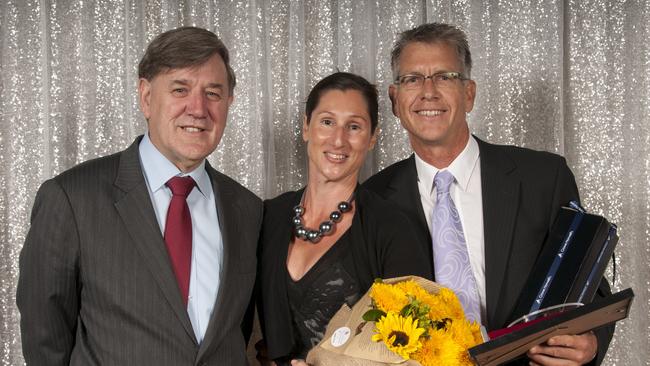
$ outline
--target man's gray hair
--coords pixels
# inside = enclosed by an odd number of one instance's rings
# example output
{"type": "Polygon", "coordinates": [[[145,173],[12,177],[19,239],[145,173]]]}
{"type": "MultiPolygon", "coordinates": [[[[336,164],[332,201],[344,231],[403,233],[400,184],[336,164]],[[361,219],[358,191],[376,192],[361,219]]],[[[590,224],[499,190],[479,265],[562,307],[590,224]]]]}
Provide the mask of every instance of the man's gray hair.
{"type": "Polygon", "coordinates": [[[462,30],[455,26],[442,23],[426,23],[401,33],[392,50],[391,55],[391,64],[393,75],[393,80],[397,79],[399,75],[399,60],[403,50],[408,44],[418,42],[429,44],[440,43],[445,43],[455,48],[458,56],[459,62],[463,69],[461,71],[466,78],[470,78],[472,63],[470,50],[466,35],[462,30]]]}

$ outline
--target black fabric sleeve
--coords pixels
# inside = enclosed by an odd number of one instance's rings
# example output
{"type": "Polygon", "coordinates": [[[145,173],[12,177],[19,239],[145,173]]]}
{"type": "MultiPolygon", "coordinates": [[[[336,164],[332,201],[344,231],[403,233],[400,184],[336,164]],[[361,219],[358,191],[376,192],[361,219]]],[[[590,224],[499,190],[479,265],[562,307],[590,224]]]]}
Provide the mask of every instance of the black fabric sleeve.
{"type": "Polygon", "coordinates": [[[414,224],[393,204],[383,199],[377,195],[360,187],[359,194],[362,198],[365,238],[369,246],[374,248],[375,258],[382,278],[388,278],[413,275],[431,279],[430,264],[431,259],[421,249],[430,243],[419,243],[415,231],[414,224]]]}

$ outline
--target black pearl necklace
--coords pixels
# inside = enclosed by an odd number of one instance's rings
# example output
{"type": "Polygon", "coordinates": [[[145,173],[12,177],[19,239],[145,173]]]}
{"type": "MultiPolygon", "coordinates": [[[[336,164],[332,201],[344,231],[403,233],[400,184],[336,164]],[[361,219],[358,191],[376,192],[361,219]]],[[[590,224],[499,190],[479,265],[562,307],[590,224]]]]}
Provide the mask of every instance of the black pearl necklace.
{"type": "Polygon", "coordinates": [[[352,207],[351,203],[354,199],[354,191],[347,201],[341,201],[337,206],[337,210],[335,210],[329,215],[329,219],[322,222],[317,230],[303,226],[302,217],[305,211],[305,207],[303,205],[306,188],[301,198],[300,204],[294,207],[294,215],[292,219],[292,222],[294,226],[294,233],[296,237],[314,244],[318,243],[322,237],[332,233],[337,223],[341,221],[343,214],[350,211],[352,207]]]}

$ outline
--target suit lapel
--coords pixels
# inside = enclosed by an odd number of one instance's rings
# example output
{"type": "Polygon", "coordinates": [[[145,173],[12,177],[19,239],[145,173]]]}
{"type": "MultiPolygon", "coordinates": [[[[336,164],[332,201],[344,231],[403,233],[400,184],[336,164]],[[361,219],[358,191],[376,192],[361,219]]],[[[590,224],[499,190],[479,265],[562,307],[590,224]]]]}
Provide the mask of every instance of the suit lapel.
{"type": "Polygon", "coordinates": [[[141,257],[188,335],[196,342],[195,337],[190,320],[180,295],[178,287],[155,214],[143,175],[139,159],[139,139],[121,154],[117,177],[114,184],[122,192],[116,201],[115,206],[141,257]]]}
{"type": "Polygon", "coordinates": [[[235,298],[233,294],[237,294],[242,290],[237,287],[241,284],[235,279],[240,258],[239,237],[240,223],[246,221],[236,200],[236,192],[232,191],[232,186],[220,178],[219,173],[210,166],[206,160],[206,168],[211,179],[216,202],[216,206],[223,243],[223,267],[220,278],[219,287],[216,300],[205,336],[200,346],[197,359],[201,358],[213,345],[219,344],[227,329],[223,325],[227,320],[233,308],[232,302],[235,298]]]}
{"type": "Polygon", "coordinates": [[[495,317],[499,308],[499,300],[506,268],[507,268],[511,250],[513,233],[519,205],[519,199],[520,181],[515,173],[517,167],[508,156],[493,146],[478,139],[480,154],[484,230],[485,260],[487,323],[489,329],[497,323],[495,317]]]}
{"type": "MultiPolygon", "coordinates": [[[[401,163],[405,164],[392,177],[390,181],[387,185],[389,189],[386,194],[385,198],[394,202],[415,223],[414,228],[418,237],[418,241],[425,246],[424,253],[428,253],[432,264],[433,262],[430,230],[428,226],[422,206],[418,185],[418,178],[414,155],[412,155],[401,163]]],[[[432,273],[435,273],[432,266],[432,273]]]]}

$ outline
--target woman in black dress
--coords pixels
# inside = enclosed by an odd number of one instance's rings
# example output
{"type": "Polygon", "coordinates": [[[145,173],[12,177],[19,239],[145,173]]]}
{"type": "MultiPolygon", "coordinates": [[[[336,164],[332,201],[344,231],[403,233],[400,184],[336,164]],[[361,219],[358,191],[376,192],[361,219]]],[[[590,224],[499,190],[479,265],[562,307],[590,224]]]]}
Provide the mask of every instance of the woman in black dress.
{"type": "Polygon", "coordinates": [[[298,191],[288,192],[266,202],[260,245],[261,250],[259,280],[261,294],[259,306],[261,323],[268,350],[268,358],[280,365],[305,358],[308,351],[322,339],[329,320],[345,302],[351,307],[368,289],[375,278],[387,278],[412,274],[430,278],[428,263],[413,235],[410,222],[389,203],[358,185],[358,175],[367,154],[374,146],[377,136],[378,108],[376,88],[362,77],[348,73],[338,72],[323,79],[316,84],[308,96],[303,124],[303,139],[307,143],[308,165],[308,181],[306,187],[298,191]]]}

